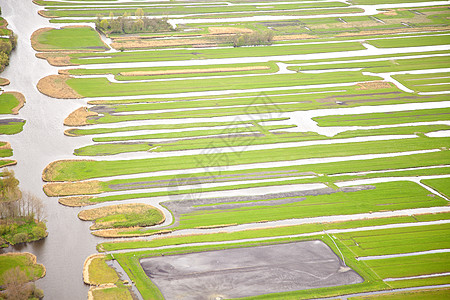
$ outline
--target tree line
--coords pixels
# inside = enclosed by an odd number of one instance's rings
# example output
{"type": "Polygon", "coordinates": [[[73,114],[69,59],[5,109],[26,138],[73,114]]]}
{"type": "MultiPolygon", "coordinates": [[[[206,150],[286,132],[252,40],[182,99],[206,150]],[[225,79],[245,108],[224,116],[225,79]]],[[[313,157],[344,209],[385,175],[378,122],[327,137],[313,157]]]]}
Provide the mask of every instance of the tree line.
{"type": "Polygon", "coordinates": [[[96,25],[96,29],[106,34],[116,33],[121,34],[133,33],[154,32],[162,32],[173,31],[175,30],[171,24],[169,23],[167,18],[149,18],[144,16],[144,12],[142,8],[138,8],[135,13],[136,18],[132,18],[125,12],[123,16],[115,17],[113,13],[111,12],[108,19],[104,19],[101,15],[97,16],[96,25]]]}
{"type": "Polygon", "coordinates": [[[41,199],[30,193],[20,191],[19,186],[19,181],[14,177],[14,172],[7,169],[4,169],[1,175],[0,184],[0,247],[9,244],[14,244],[38,240],[47,236],[45,221],[44,205],[41,199]]]}

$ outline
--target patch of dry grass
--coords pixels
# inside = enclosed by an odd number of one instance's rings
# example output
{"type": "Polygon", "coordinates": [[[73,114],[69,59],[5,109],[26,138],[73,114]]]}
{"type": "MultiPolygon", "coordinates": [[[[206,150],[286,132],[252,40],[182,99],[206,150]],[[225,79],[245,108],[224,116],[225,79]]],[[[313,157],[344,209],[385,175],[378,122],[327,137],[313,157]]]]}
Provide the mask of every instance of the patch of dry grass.
{"type": "Polygon", "coordinates": [[[370,82],[359,83],[357,84],[358,88],[356,89],[361,90],[373,90],[386,88],[390,88],[392,87],[390,83],[389,82],[381,81],[372,81],[370,82]]]}
{"type": "Polygon", "coordinates": [[[37,87],[40,92],[50,97],[56,98],[67,99],[71,99],[82,98],[82,96],[80,95],[68,85],[67,86],[66,81],[72,77],[65,75],[49,75],[39,80],[37,87]]]}
{"type": "Polygon", "coordinates": [[[107,229],[103,230],[98,230],[91,233],[95,236],[109,238],[131,237],[140,236],[147,236],[158,235],[167,234],[173,232],[173,230],[162,230],[155,232],[144,232],[139,234],[131,232],[138,230],[143,228],[141,227],[130,227],[125,230],[122,228],[107,229]]]}
{"type": "Polygon", "coordinates": [[[63,205],[65,206],[72,207],[80,207],[92,205],[95,204],[90,201],[93,197],[89,196],[76,196],[74,197],[64,197],[59,199],[58,202],[63,205]]]}
{"type": "Polygon", "coordinates": [[[243,67],[221,68],[197,69],[187,69],[173,70],[151,71],[139,71],[123,72],[119,75],[128,76],[144,76],[167,75],[184,74],[207,73],[232,72],[244,71],[263,70],[267,70],[271,68],[268,66],[251,66],[247,67],[243,67]]]}
{"type": "Polygon", "coordinates": [[[208,30],[210,34],[218,35],[221,34],[227,34],[246,33],[253,33],[253,30],[247,28],[231,27],[208,27],[208,30]]]}
{"type": "Polygon", "coordinates": [[[0,76],[0,86],[5,86],[10,84],[10,81],[8,79],[4,78],[1,78],[0,76]]]}
{"type": "Polygon", "coordinates": [[[295,35],[286,35],[274,36],[273,40],[277,41],[290,40],[296,40],[309,39],[313,39],[318,37],[316,36],[315,36],[307,34],[297,34],[295,35]]]}
{"type": "Polygon", "coordinates": [[[47,196],[52,197],[59,196],[82,195],[88,195],[101,193],[102,189],[100,181],[82,181],[80,182],[65,182],[49,183],[44,185],[43,189],[47,196]]]}
{"type": "Polygon", "coordinates": [[[45,59],[50,65],[55,66],[61,67],[62,66],[75,66],[78,64],[71,63],[70,58],[67,52],[65,53],[36,53],[36,57],[41,59],[45,59]]]}
{"type": "Polygon", "coordinates": [[[71,113],[64,121],[64,125],[69,126],[81,126],[88,125],[87,120],[88,117],[92,116],[96,116],[99,114],[98,113],[90,111],[89,111],[87,107],[81,107],[71,113]]]}
{"type": "Polygon", "coordinates": [[[196,47],[208,47],[217,46],[216,42],[210,40],[202,39],[161,39],[157,40],[141,39],[138,38],[133,40],[124,40],[120,41],[118,40],[112,43],[111,46],[116,49],[122,49],[120,48],[129,49],[150,48],[163,47],[191,46],[196,47]]]}

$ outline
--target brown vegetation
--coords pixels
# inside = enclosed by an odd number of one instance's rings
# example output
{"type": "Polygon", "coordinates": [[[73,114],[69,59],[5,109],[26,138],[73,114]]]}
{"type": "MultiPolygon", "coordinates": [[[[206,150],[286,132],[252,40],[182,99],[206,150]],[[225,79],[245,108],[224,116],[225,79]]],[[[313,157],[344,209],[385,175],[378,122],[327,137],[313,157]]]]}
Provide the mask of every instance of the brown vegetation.
{"type": "Polygon", "coordinates": [[[53,30],[53,28],[49,27],[44,27],[46,28],[41,28],[33,32],[30,39],[32,48],[36,51],[40,51],[45,52],[43,51],[48,51],[50,50],[46,49],[46,46],[42,44],[38,41],[39,36],[51,30],[53,30]]]}
{"type": "Polygon", "coordinates": [[[153,40],[137,38],[132,39],[134,40],[119,41],[115,40],[110,46],[116,49],[134,49],[145,48],[168,47],[186,46],[199,47],[208,47],[217,46],[216,42],[210,40],[202,39],[165,39],[153,40]]]}
{"type": "Polygon", "coordinates": [[[107,229],[95,231],[91,233],[95,236],[109,238],[129,237],[142,236],[148,236],[166,234],[173,232],[173,230],[161,230],[156,232],[152,232],[150,233],[146,232],[138,234],[134,233],[127,233],[127,231],[134,231],[139,229],[143,229],[140,227],[130,227],[125,230],[122,228],[107,229]]]}
{"type": "Polygon", "coordinates": [[[53,66],[75,66],[78,64],[71,63],[70,58],[67,53],[36,53],[36,55],[35,55],[37,58],[46,59],[49,64],[53,66]]]}
{"type": "Polygon", "coordinates": [[[315,36],[307,34],[297,34],[295,35],[288,35],[274,36],[273,40],[277,41],[290,40],[296,40],[309,39],[313,39],[318,37],[316,36],[315,36]]]}
{"type": "Polygon", "coordinates": [[[358,88],[356,89],[361,90],[373,90],[386,88],[390,88],[392,87],[390,83],[385,81],[372,81],[368,82],[360,83],[357,84],[358,88]]]}
{"type": "MultiPolygon", "coordinates": [[[[159,209],[153,206],[146,204],[132,203],[130,204],[124,204],[114,205],[86,210],[81,211],[78,215],[79,219],[86,221],[90,221],[105,217],[110,215],[119,214],[142,214],[150,210],[156,210],[163,214],[159,209]]],[[[164,217],[163,219],[160,223],[164,222],[164,217]]]]}
{"type": "Polygon", "coordinates": [[[231,27],[209,27],[208,30],[210,34],[215,34],[213,35],[222,34],[227,34],[246,33],[251,33],[254,31],[252,30],[247,28],[231,27]]]}
{"type": "Polygon", "coordinates": [[[67,86],[66,81],[72,77],[64,75],[49,75],[39,80],[37,87],[40,92],[50,97],[56,98],[69,99],[84,98],[80,95],[68,85],[67,86]]]}
{"type": "Polygon", "coordinates": [[[80,182],[63,182],[51,183],[45,184],[43,188],[46,195],[50,197],[61,196],[78,195],[97,194],[101,192],[101,186],[100,181],[82,181],[80,182]]]}
{"type": "Polygon", "coordinates": [[[88,117],[92,116],[96,116],[99,114],[98,113],[90,111],[89,111],[87,107],[81,107],[71,113],[64,121],[64,125],[69,126],[81,126],[88,125],[87,120],[88,117]]]}
{"type": "Polygon", "coordinates": [[[1,78],[0,76],[0,86],[5,86],[10,84],[10,81],[8,79],[4,78],[1,78]]]}
{"type": "Polygon", "coordinates": [[[89,196],[76,196],[74,197],[64,197],[59,199],[58,202],[63,205],[65,206],[72,207],[80,207],[92,205],[95,204],[90,201],[93,197],[89,196]]]}
{"type": "Polygon", "coordinates": [[[241,67],[225,68],[191,69],[170,70],[152,71],[139,71],[123,72],[119,75],[128,76],[148,76],[165,75],[184,74],[207,73],[230,72],[246,71],[261,70],[267,70],[271,68],[268,66],[251,66],[247,67],[241,67]]]}

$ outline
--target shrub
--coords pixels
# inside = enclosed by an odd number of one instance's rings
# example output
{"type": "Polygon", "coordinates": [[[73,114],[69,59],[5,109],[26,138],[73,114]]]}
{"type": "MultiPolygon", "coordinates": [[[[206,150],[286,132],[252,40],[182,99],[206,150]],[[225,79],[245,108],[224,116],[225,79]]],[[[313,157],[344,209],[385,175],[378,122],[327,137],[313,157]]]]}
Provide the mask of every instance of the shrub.
{"type": "Polygon", "coordinates": [[[267,45],[271,45],[273,40],[273,31],[269,30],[268,31],[260,32],[255,32],[248,34],[246,34],[236,35],[233,42],[234,47],[247,46],[267,45]]]}
{"type": "Polygon", "coordinates": [[[13,244],[16,244],[26,242],[28,239],[28,234],[23,232],[22,233],[18,233],[13,236],[12,240],[13,244]]]}
{"type": "Polygon", "coordinates": [[[40,239],[46,236],[46,232],[45,229],[44,229],[40,227],[37,226],[33,228],[31,233],[34,239],[40,239]]]}

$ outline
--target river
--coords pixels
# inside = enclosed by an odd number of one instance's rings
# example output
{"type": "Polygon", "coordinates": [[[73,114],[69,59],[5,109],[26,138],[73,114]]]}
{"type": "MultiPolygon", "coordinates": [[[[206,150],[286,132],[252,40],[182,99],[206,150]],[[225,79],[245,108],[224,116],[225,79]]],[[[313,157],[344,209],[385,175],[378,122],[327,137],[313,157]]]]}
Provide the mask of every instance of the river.
{"type": "Polygon", "coordinates": [[[33,32],[41,27],[53,26],[37,14],[39,7],[33,4],[31,0],[0,0],[2,15],[9,22],[9,26],[18,36],[18,45],[11,57],[10,66],[0,75],[9,79],[12,83],[4,89],[8,91],[19,91],[25,95],[27,103],[20,111],[18,116],[27,122],[22,133],[11,136],[4,136],[0,139],[11,142],[14,152],[14,157],[18,162],[17,166],[12,167],[20,181],[20,188],[24,191],[29,191],[43,199],[46,210],[46,216],[49,235],[45,240],[21,246],[0,251],[27,251],[36,255],[38,262],[44,264],[47,270],[46,276],[37,282],[37,286],[44,290],[46,299],[83,299],[87,297],[88,286],[84,285],[82,277],[82,271],[84,260],[91,254],[96,252],[95,247],[98,239],[90,234],[89,223],[80,221],[77,217],[78,209],[64,207],[57,202],[57,198],[49,198],[43,193],[41,175],[42,171],[48,163],[60,158],[68,158],[76,147],[88,143],[89,138],[74,139],[64,136],[63,120],[72,111],[82,105],[85,101],[77,100],[65,100],[53,99],[43,95],[36,89],[36,85],[40,78],[53,74],[57,74],[57,68],[51,66],[44,60],[36,58],[30,42],[30,37],[33,32]]]}

